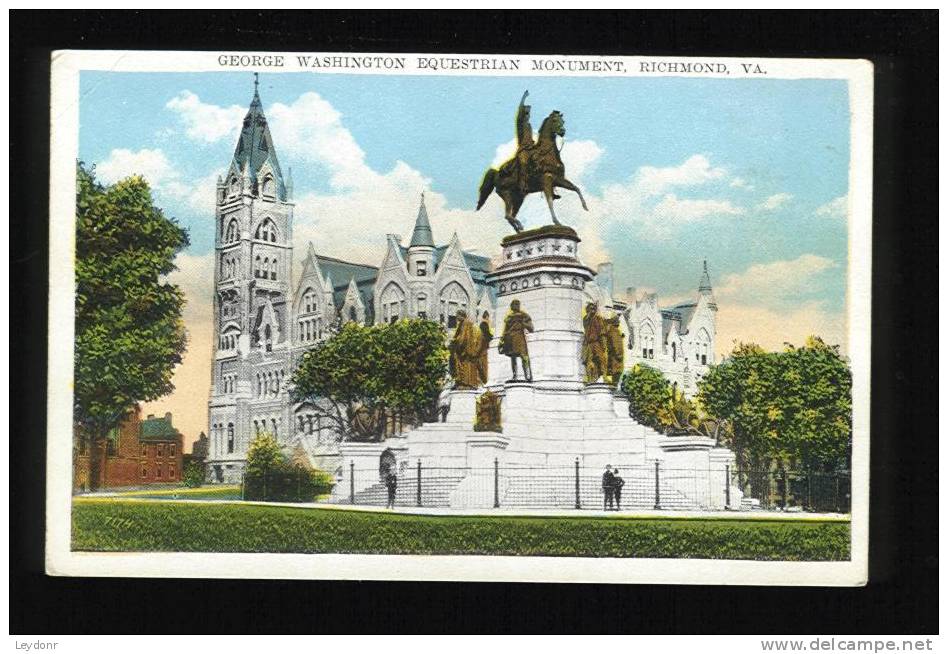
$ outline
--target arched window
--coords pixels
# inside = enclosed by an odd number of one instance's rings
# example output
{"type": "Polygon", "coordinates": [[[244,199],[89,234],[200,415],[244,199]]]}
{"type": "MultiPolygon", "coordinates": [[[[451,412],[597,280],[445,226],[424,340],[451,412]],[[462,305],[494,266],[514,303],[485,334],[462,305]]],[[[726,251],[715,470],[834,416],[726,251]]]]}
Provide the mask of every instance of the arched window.
{"type": "Polygon", "coordinates": [[[259,254],[255,258],[254,277],[258,279],[261,275],[261,258],[259,254]]]}
{"type": "Polygon", "coordinates": [[[649,359],[654,359],[654,347],[655,341],[654,330],[650,321],[646,321],[642,323],[640,330],[640,342],[642,350],[642,358],[649,359]]]}
{"type": "Polygon", "coordinates": [[[405,294],[401,287],[394,282],[390,282],[383,291],[380,299],[382,307],[382,318],[383,322],[395,323],[402,316],[402,308],[404,304],[405,294]]]}
{"type": "Polygon", "coordinates": [[[226,243],[230,243],[235,241],[239,238],[238,225],[236,220],[231,220],[227,228],[225,240],[226,243]]]}
{"type": "Polygon", "coordinates": [[[349,318],[352,322],[357,320],[357,315],[355,307],[351,306],[349,308],[349,318]]]}
{"type": "Polygon", "coordinates": [[[271,280],[277,280],[277,259],[275,258],[271,261],[270,276],[271,280]]]}
{"type": "Polygon", "coordinates": [[[272,332],[269,324],[265,326],[264,333],[265,348],[266,352],[272,352],[272,332]]]}
{"type": "Polygon", "coordinates": [[[277,238],[276,227],[274,223],[270,218],[265,218],[258,226],[255,233],[255,239],[271,242],[276,242],[277,238]]]}
{"type": "Polygon", "coordinates": [[[227,449],[227,453],[233,453],[235,450],[235,435],[233,422],[228,424],[227,449]]]}
{"type": "Polygon", "coordinates": [[[441,315],[441,320],[442,324],[447,323],[448,328],[454,328],[456,325],[456,315],[459,309],[468,310],[469,297],[466,291],[456,282],[451,282],[442,288],[440,293],[441,315]]]}
{"type": "Polygon", "coordinates": [[[677,361],[677,347],[675,342],[671,342],[671,348],[672,360],[673,362],[677,361]]]}
{"type": "MultiPolygon", "coordinates": [[[[273,196],[275,187],[274,181],[272,176],[268,175],[263,182],[263,191],[264,195],[273,196]]],[[[261,138],[261,144],[265,146],[265,140],[261,138]]]]}
{"type": "Polygon", "coordinates": [[[237,195],[239,191],[239,178],[235,175],[230,178],[229,185],[229,192],[231,196],[237,195]]]}
{"type": "Polygon", "coordinates": [[[710,358],[710,345],[711,339],[709,334],[706,329],[702,327],[698,332],[695,343],[695,350],[696,360],[702,365],[708,365],[710,358]]]}

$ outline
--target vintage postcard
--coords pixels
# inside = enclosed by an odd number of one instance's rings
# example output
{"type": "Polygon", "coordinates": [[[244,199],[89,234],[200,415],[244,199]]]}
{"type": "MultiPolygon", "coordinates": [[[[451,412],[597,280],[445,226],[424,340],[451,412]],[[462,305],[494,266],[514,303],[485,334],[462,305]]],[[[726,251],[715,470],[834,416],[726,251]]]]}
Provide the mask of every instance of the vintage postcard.
{"type": "Polygon", "coordinates": [[[55,575],[829,585],[859,585],[867,579],[870,332],[872,66],[857,60],[306,53],[65,51],[53,55],[52,100],[47,571],[55,575]]]}

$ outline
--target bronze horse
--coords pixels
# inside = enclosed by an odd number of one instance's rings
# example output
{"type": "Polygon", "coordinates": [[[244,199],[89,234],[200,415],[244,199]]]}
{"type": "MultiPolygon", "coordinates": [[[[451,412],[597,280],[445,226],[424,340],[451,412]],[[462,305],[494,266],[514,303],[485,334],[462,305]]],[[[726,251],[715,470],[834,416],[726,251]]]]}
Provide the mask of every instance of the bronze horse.
{"type": "Polygon", "coordinates": [[[584,210],[589,210],[579,188],[565,177],[565,168],[560,156],[560,150],[556,144],[556,136],[565,137],[565,125],[562,114],[554,110],[543,122],[535,143],[530,122],[530,106],[524,104],[529,92],[525,92],[518,107],[516,125],[518,147],[515,155],[496,169],[491,168],[486,171],[480,187],[477,209],[481,208],[492,191],[496,191],[505,203],[505,217],[518,233],[523,230],[523,226],[516,216],[526,196],[537,191],[544,193],[554,223],[559,225],[553,206],[553,200],[561,197],[555,193],[555,187],[563,188],[576,192],[580,199],[584,210]]]}

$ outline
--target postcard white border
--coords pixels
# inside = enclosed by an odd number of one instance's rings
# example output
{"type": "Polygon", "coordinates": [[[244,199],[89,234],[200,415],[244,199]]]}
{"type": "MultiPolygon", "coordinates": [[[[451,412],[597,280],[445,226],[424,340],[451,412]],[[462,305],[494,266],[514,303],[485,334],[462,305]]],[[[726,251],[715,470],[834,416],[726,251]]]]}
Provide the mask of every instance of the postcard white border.
{"type": "Polygon", "coordinates": [[[872,179],[873,65],[865,60],[656,57],[599,57],[577,56],[343,53],[167,52],[143,51],[60,51],[53,54],[51,99],[49,352],[47,412],[47,463],[46,570],[53,575],[94,576],[497,581],[821,586],[850,586],[866,584],[868,567],[872,179]],[[350,554],[94,553],[70,551],[72,451],[72,396],[74,324],[75,176],[79,128],[79,74],[82,70],[157,72],[255,71],[273,73],[448,75],[674,77],[840,79],[848,81],[851,122],[847,309],[849,348],[853,378],[853,415],[851,560],[846,562],[777,562],[689,559],[633,559],[553,557],[360,555],[350,554]],[[291,65],[299,56],[405,58],[404,68],[303,68],[291,65]],[[420,67],[421,57],[463,60],[518,60],[525,64],[516,70],[480,70],[420,67]],[[221,66],[219,56],[284,56],[284,66],[251,65],[221,66]],[[678,62],[675,71],[648,72],[655,62],[678,62]],[[695,64],[723,64],[727,74],[715,65],[712,72],[689,72],[695,64]],[[742,64],[759,65],[767,74],[745,72],[742,64]],[[586,71],[556,70],[569,62],[586,71]],[[540,62],[541,70],[530,70],[533,61],[540,62]]]}

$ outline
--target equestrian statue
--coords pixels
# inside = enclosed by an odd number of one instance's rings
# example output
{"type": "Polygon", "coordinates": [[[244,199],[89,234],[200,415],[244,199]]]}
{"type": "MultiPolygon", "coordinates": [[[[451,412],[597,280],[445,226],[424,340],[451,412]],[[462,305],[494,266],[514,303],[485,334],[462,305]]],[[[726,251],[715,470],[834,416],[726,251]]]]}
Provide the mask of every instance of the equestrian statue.
{"type": "Polygon", "coordinates": [[[555,188],[564,188],[575,192],[579,197],[584,210],[589,211],[580,189],[565,177],[565,168],[560,156],[560,150],[557,146],[556,137],[565,137],[565,125],[562,114],[553,110],[543,122],[535,141],[530,120],[530,106],[524,104],[529,92],[525,90],[518,108],[516,117],[517,153],[496,169],[487,169],[480,187],[477,209],[481,208],[492,191],[496,191],[505,203],[505,217],[518,233],[523,230],[523,226],[516,216],[526,196],[532,193],[542,192],[546,199],[554,224],[560,225],[554,210],[553,201],[561,197],[555,193],[555,188]]]}

